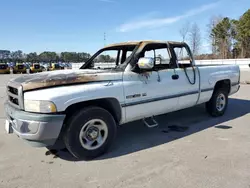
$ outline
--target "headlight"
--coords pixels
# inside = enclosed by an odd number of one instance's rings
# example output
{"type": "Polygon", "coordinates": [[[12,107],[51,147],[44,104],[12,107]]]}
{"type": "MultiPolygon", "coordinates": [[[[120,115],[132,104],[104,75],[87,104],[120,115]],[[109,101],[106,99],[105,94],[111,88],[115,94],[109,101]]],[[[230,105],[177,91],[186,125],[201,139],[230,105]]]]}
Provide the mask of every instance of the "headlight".
{"type": "Polygon", "coordinates": [[[49,101],[42,101],[28,100],[24,100],[24,110],[27,111],[32,112],[49,113],[57,112],[57,111],[56,107],[54,103],[49,101]]]}

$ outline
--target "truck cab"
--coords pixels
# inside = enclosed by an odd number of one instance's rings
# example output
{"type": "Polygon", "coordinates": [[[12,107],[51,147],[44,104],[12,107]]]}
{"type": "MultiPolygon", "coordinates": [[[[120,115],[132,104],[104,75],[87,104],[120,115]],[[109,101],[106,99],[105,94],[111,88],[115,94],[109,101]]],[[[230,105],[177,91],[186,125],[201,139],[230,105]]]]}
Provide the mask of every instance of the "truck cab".
{"type": "Polygon", "coordinates": [[[51,67],[50,65],[49,71],[60,70],[61,70],[61,68],[59,64],[60,63],[51,63],[51,67]]]}
{"type": "Polygon", "coordinates": [[[13,69],[13,73],[26,73],[26,66],[22,63],[16,63],[16,64],[13,69]]]}
{"type": "Polygon", "coordinates": [[[42,69],[39,63],[34,63],[30,66],[30,70],[32,74],[33,73],[42,72],[42,69]]]}
{"type": "Polygon", "coordinates": [[[0,74],[9,74],[10,72],[10,66],[9,68],[8,64],[4,63],[0,63],[0,74]]]}

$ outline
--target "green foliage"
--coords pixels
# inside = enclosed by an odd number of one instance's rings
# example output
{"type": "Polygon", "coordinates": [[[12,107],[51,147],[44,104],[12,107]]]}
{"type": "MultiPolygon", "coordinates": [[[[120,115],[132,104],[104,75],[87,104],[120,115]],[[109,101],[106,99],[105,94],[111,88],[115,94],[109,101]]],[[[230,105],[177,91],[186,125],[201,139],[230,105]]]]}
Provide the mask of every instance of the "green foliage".
{"type": "Polygon", "coordinates": [[[84,52],[80,53],[72,52],[62,52],[60,58],[61,56],[61,60],[65,62],[83,62],[87,61],[90,57],[90,54],[84,52]]]}
{"type": "Polygon", "coordinates": [[[99,58],[96,58],[96,61],[99,62],[113,62],[116,60],[109,55],[104,55],[102,54],[97,57],[99,58]]]}
{"type": "Polygon", "coordinates": [[[237,38],[239,42],[239,44],[241,48],[241,53],[242,57],[250,57],[250,9],[244,13],[239,20],[237,26],[237,38]]]}
{"type": "Polygon", "coordinates": [[[13,62],[18,62],[25,61],[34,63],[39,62],[56,62],[60,61],[67,62],[85,62],[89,59],[91,55],[88,53],[83,52],[79,53],[73,52],[64,52],[57,54],[56,52],[52,52],[46,51],[39,54],[39,55],[35,52],[30,53],[26,55],[21,51],[20,50],[11,52],[6,50],[0,50],[0,60],[4,60],[6,62],[15,61],[13,62]]]}
{"type": "Polygon", "coordinates": [[[26,60],[29,62],[36,62],[40,59],[39,58],[36,52],[31,53],[27,54],[26,60]]]}
{"type": "Polygon", "coordinates": [[[43,53],[39,54],[39,60],[44,62],[55,61],[56,61],[56,56],[58,55],[54,52],[41,52],[43,53]]]}
{"type": "Polygon", "coordinates": [[[250,9],[244,13],[240,18],[239,20],[229,19],[231,18],[226,17],[221,20],[215,25],[212,28],[210,33],[210,37],[214,39],[214,41],[213,45],[214,45],[216,50],[216,54],[214,55],[217,55],[221,58],[236,58],[240,57],[245,58],[249,58],[250,56],[250,9]]]}

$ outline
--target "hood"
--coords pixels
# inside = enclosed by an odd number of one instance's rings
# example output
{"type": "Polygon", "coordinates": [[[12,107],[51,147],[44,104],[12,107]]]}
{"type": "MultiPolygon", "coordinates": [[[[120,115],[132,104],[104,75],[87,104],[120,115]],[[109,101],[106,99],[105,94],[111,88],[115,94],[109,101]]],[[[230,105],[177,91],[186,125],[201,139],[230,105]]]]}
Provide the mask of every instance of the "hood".
{"type": "Polygon", "coordinates": [[[109,70],[97,70],[83,69],[81,70],[61,70],[49,72],[45,72],[39,73],[20,76],[20,77],[12,79],[11,82],[14,82],[22,85],[24,91],[32,90],[36,89],[52,87],[64,85],[74,84],[85,83],[101,81],[106,81],[113,80],[115,79],[114,74],[109,74],[112,72],[109,70]]]}

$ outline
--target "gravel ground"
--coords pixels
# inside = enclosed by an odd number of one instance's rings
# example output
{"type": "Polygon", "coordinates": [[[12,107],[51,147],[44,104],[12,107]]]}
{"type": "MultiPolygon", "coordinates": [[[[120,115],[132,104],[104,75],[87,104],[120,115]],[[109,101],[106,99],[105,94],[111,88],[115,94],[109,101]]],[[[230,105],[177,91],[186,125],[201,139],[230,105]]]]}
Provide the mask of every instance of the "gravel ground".
{"type": "MultiPolygon", "coordinates": [[[[5,188],[24,187],[48,188],[65,187],[84,188],[101,187],[108,188],[115,187],[119,188],[126,187],[151,187],[164,188],[169,187],[173,188],[177,187],[198,188],[204,187],[215,188],[250,188],[250,152],[249,148],[250,144],[250,114],[250,85],[242,85],[239,92],[230,97],[228,109],[225,115],[219,118],[212,118],[207,115],[202,105],[192,108],[156,117],[161,126],[151,129],[146,128],[141,122],[135,122],[119,127],[117,139],[109,152],[103,156],[92,161],[76,161],[71,157],[67,151],[63,150],[53,155],[44,148],[35,148],[31,147],[14,135],[7,135],[4,130],[4,119],[3,104],[5,96],[5,86],[9,78],[17,75],[1,75],[0,92],[0,123],[2,127],[0,131],[0,187],[5,188]],[[182,129],[173,129],[179,126],[185,127],[182,129]],[[171,129],[167,128],[174,125],[171,129]]],[[[250,78],[249,72],[244,72],[241,77],[243,81],[250,78]]]]}

